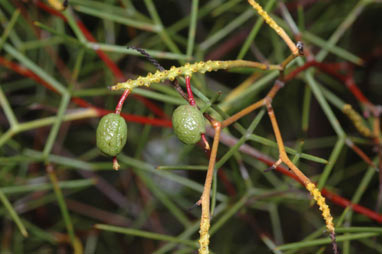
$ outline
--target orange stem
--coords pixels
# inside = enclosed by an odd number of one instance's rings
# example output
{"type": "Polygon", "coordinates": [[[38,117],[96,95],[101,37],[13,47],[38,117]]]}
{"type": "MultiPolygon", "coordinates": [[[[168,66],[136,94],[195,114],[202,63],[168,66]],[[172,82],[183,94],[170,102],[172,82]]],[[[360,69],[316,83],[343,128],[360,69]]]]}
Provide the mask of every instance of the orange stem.
{"type": "Polygon", "coordinates": [[[207,173],[203,191],[200,202],[202,207],[202,211],[200,225],[200,238],[199,242],[200,246],[199,250],[199,254],[209,254],[209,239],[210,217],[210,194],[213,176],[219,142],[221,129],[221,123],[213,120],[213,126],[215,130],[214,140],[213,143],[207,173]]]}

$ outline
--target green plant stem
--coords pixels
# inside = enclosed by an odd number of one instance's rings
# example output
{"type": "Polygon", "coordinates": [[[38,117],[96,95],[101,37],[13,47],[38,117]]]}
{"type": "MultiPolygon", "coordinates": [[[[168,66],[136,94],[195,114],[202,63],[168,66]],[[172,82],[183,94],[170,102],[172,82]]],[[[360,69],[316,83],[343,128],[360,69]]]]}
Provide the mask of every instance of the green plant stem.
{"type": "Polygon", "coordinates": [[[203,171],[207,170],[208,166],[206,165],[199,165],[201,166],[195,165],[179,165],[171,166],[173,165],[168,165],[166,166],[159,166],[158,165],[157,170],[199,170],[203,171]]]}
{"type": "Polygon", "coordinates": [[[46,167],[47,172],[49,176],[51,182],[53,186],[53,188],[61,213],[62,216],[69,236],[71,244],[72,244],[73,248],[75,248],[75,235],[73,225],[71,221],[71,218],[67,208],[65,200],[60,187],[59,182],[55,173],[52,165],[48,164],[46,167]]]}
{"type": "Polygon", "coordinates": [[[231,157],[235,152],[237,152],[241,145],[242,145],[248,140],[249,140],[251,135],[256,128],[260,122],[265,113],[265,109],[263,109],[259,111],[259,112],[246,131],[236,144],[230,148],[228,152],[216,163],[215,167],[218,169],[224,165],[231,157]]]}
{"type": "Polygon", "coordinates": [[[318,181],[317,186],[320,190],[324,187],[329,176],[335,164],[336,163],[343,148],[345,143],[345,138],[341,137],[340,136],[336,143],[329,158],[328,163],[325,167],[318,181]]]}
{"type": "Polygon", "coordinates": [[[220,109],[221,108],[230,108],[234,106],[241,101],[245,100],[248,96],[251,96],[256,93],[260,91],[266,87],[269,86],[271,80],[275,79],[279,74],[279,72],[277,71],[271,71],[266,74],[262,77],[254,82],[249,88],[239,94],[238,94],[233,98],[230,100],[219,104],[220,109]]]}
{"type": "Polygon", "coordinates": [[[197,247],[197,243],[193,241],[189,240],[179,239],[179,238],[167,235],[154,233],[140,230],[137,229],[125,228],[110,225],[102,224],[96,224],[94,227],[97,229],[125,234],[142,237],[150,239],[164,241],[177,243],[186,245],[192,247],[197,247]]]}
{"type": "MultiPolygon", "coordinates": [[[[86,44],[88,48],[95,49],[100,49],[106,52],[111,52],[123,54],[128,54],[133,55],[140,56],[140,53],[138,53],[134,50],[130,49],[127,49],[126,46],[122,46],[107,44],[101,43],[89,42],[86,44]]],[[[145,51],[155,58],[167,59],[176,60],[184,60],[189,61],[192,59],[187,56],[178,52],[172,53],[172,52],[153,50],[146,50],[145,48],[145,51]]]]}
{"type": "Polygon", "coordinates": [[[17,21],[20,14],[20,10],[18,9],[16,9],[13,13],[11,18],[8,24],[4,30],[0,38],[0,52],[9,35],[17,21]]]}
{"type": "Polygon", "coordinates": [[[73,17],[73,13],[71,9],[69,8],[67,8],[63,13],[70,27],[73,31],[77,39],[82,43],[86,43],[87,41],[86,37],[85,36],[77,24],[76,19],[77,18],[73,17]]]}
{"type": "Polygon", "coordinates": [[[23,220],[24,225],[25,224],[29,231],[31,235],[37,239],[42,239],[42,240],[54,245],[57,245],[57,239],[49,232],[40,228],[26,220],[23,220]]]}
{"type": "MultiPolygon", "coordinates": [[[[141,171],[140,168],[133,168],[134,171],[150,190],[154,196],[158,198],[168,209],[174,216],[185,228],[189,226],[190,222],[187,217],[173,202],[153,181],[146,173],[141,171]]],[[[124,162],[124,158],[122,158],[121,161],[124,162]]]]}
{"type": "Polygon", "coordinates": [[[1,87],[0,88],[0,104],[2,107],[6,116],[8,121],[9,121],[10,127],[12,129],[17,128],[15,127],[19,124],[18,123],[17,119],[11,107],[10,106],[8,101],[1,87]]]}
{"type": "MultiPolygon", "coordinates": [[[[5,194],[15,194],[33,192],[40,191],[49,190],[53,188],[53,185],[48,183],[40,183],[36,184],[32,184],[15,186],[3,187],[0,188],[0,191],[5,194]]],[[[96,179],[82,179],[80,180],[75,180],[63,181],[59,182],[59,187],[62,189],[66,189],[83,188],[94,185],[96,183],[96,179]]]]}
{"type": "Polygon", "coordinates": [[[11,217],[19,229],[21,233],[24,237],[28,237],[28,233],[25,227],[20,218],[12,206],[12,205],[7,198],[3,191],[0,190],[0,199],[6,209],[9,213],[11,217]]]}
{"type": "Polygon", "coordinates": [[[83,45],[77,38],[61,33],[55,29],[44,24],[40,22],[36,21],[35,20],[34,25],[44,30],[49,32],[54,35],[56,35],[60,37],[66,41],[72,44],[79,45],[83,45]]]}
{"type": "Polygon", "coordinates": [[[62,97],[60,105],[56,116],[55,121],[52,127],[46,142],[43,152],[44,157],[47,158],[52,149],[60,127],[63,120],[64,115],[70,101],[71,96],[67,93],[64,93],[62,97]]]}
{"type": "MultiPolygon", "coordinates": [[[[322,158],[312,155],[304,153],[300,153],[294,149],[289,147],[285,147],[285,149],[288,154],[295,155],[299,154],[300,158],[306,159],[312,161],[323,164],[327,164],[329,162],[328,161],[322,158]]],[[[277,143],[271,140],[267,139],[255,134],[252,134],[247,138],[252,141],[257,142],[266,146],[271,146],[269,147],[277,148],[277,143]]]]}
{"type": "Polygon", "coordinates": [[[191,15],[190,23],[189,28],[188,38],[187,47],[187,51],[186,55],[191,58],[193,52],[194,46],[195,37],[197,20],[198,12],[199,0],[192,0],[191,15]]]}
{"type": "MultiPolygon", "coordinates": [[[[298,249],[315,246],[320,245],[330,244],[331,243],[331,239],[327,238],[321,238],[323,239],[319,239],[308,241],[299,242],[282,245],[278,246],[277,249],[282,251],[292,249],[298,249]]],[[[356,240],[364,238],[369,238],[378,235],[378,233],[360,233],[358,234],[352,234],[346,235],[336,236],[336,240],[337,242],[341,242],[351,240],[356,240]]]]}
{"type": "Polygon", "coordinates": [[[103,10],[96,10],[96,9],[84,6],[77,5],[73,7],[76,11],[96,17],[97,17],[104,20],[108,20],[128,26],[143,30],[150,32],[160,32],[161,28],[160,26],[136,20],[135,18],[130,18],[121,16],[115,13],[111,13],[107,11],[103,10]]]}
{"type": "Polygon", "coordinates": [[[179,54],[181,54],[181,52],[177,46],[168,34],[162,23],[160,18],[158,14],[154,4],[152,0],[144,0],[146,6],[149,12],[151,17],[156,25],[160,28],[158,33],[163,40],[167,47],[173,52],[179,54]]]}
{"type": "Polygon", "coordinates": [[[224,212],[222,216],[215,222],[214,222],[209,231],[211,236],[217,232],[232,216],[236,214],[238,210],[244,206],[247,201],[249,197],[248,193],[247,195],[242,196],[239,201],[238,201],[232,206],[224,212]]]}
{"type": "Polygon", "coordinates": [[[322,48],[323,50],[327,50],[328,52],[336,55],[342,58],[355,64],[360,65],[363,63],[363,60],[359,57],[340,47],[328,44],[328,42],[315,35],[314,34],[307,31],[306,31],[302,33],[302,35],[303,39],[322,48]]]}
{"type": "MultiPolygon", "coordinates": [[[[241,48],[239,53],[237,57],[237,59],[243,59],[247,52],[250,46],[253,42],[257,35],[264,22],[264,19],[260,17],[259,17],[256,22],[244,43],[241,48]]],[[[273,6],[275,2],[275,0],[269,0],[265,6],[264,10],[267,12],[269,12],[273,6]]],[[[256,13],[255,9],[254,11],[253,9],[252,11],[256,13]]]]}
{"type": "Polygon", "coordinates": [[[50,46],[52,46],[66,42],[64,38],[62,38],[62,34],[61,34],[57,36],[54,36],[42,39],[27,41],[29,42],[24,42],[22,46],[19,47],[20,51],[24,52],[30,50],[32,50],[40,48],[44,48],[50,46]]]}
{"type": "MultiPolygon", "coordinates": [[[[187,228],[180,234],[175,238],[185,240],[191,237],[192,237],[192,235],[196,233],[199,228],[199,221],[197,221],[187,228]]],[[[153,253],[154,254],[162,254],[169,253],[171,249],[175,248],[178,245],[175,243],[170,243],[171,242],[164,244],[164,245],[153,253]]]]}
{"type": "MultiPolygon", "coordinates": [[[[53,116],[55,117],[48,117],[39,119],[24,123],[17,124],[14,128],[7,131],[7,132],[0,136],[0,147],[12,137],[18,133],[28,130],[39,128],[41,127],[50,125],[56,122],[57,116],[53,116]]],[[[87,109],[83,109],[72,112],[67,114],[62,117],[62,121],[71,121],[88,118],[97,117],[99,115],[96,110],[89,108],[87,109]]]]}
{"type": "MultiPolygon", "coordinates": [[[[323,59],[327,56],[328,52],[328,48],[332,48],[339,40],[354,22],[358,16],[362,13],[362,11],[366,6],[367,5],[371,3],[373,1],[367,0],[359,0],[357,4],[355,6],[346,17],[342,23],[338,26],[335,32],[334,32],[326,43],[326,48],[322,49],[321,50],[316,56],[316,60],[319,61],[323,61],[323,59]]],[[[359,63],[362,64],[362,62],[359,63]]]]}
{"type": "Polygon", "coordinates": [[[378,233],[382,234],[382,228],[380,227],[337,227],[336,230],[336,232],[341,233],[357,233],[361,232],[370,233],[378,233]]]}
{"type": "Polygon", "coordinates": [[[53,87],[62,95],[66,94],[67,92],[66,88],[60,83],[40,67],[33,62],[10,45],[6,43],[4,45],[4,50],[14,57],[21,63],[36,74],[53,87]]]}
{"type": "Polygon", "coordinates": [[[250,18],[254,16],[255,14],[254,10],[249,9],[243,13],[238,17],[229,23],[228,25],[211,36],[206,40],[199,45],[200,49],[202,50],[206,50],[210,48],[210,47],[214,45],[223,38],[225,37],[239,27],[250,18]]]}
{"type": "MultiPolygon", "coordinates": [[[[135,50],[129,49],[125,46],[114,45],[105,43],[84,41],[82,42],[71,36],[61,33],[53,28],[50,27],[39,22],[35,22],[35,25],[57,36],[61,39],[74,44],[80,45],[92,51],[99,49],[103,51],[108,52],[141,56],[140,53],[136,52],[135,50]]],[[[151,56],[162,59],[186,60],[190,60],[193,58],[179,53],[175,53],[153,50],[149,50],[145,49],[151,56]]]]}
{"type": "Polygon", "coordinates": [[[345,103],[345,102],[338,97],[332,92],[328,89],[324,87],[321,87],[321,90],[326,99],[336,107],[337,109],[342,111],[344,107],[345,103]]]}
{"type": "Polygon", "coordinates": [[[216,18],[220,15],[226,12],[232,8],[240,2],[242,1],[240,0],[230,0],[223,3],[215,9],[212,11],[212,15],[216,18]]]}
{"type": "Polygon", "coordinates": [[[319,87],[319,85],[314,78],[312,70],[308,70],[304,73],[304,77],[306,81],[309,85],[312,90],[312,91],[319,103],[321,107],[335,131],[337,135],[341,138],[345,138],[346,135],[343,129],[339,123],[333,112],[328,104],[321,91],[319,87]]]}

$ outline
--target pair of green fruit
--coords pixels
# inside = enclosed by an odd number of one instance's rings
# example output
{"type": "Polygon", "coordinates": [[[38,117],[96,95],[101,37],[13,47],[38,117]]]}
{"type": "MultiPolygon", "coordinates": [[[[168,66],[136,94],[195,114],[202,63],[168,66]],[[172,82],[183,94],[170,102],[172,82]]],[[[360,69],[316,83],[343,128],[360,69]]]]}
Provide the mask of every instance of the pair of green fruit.
{"type": "MultiPolygon", "coordinates": [[[[125,121],[119,114],[111,113],[104,116],[100,121],[97,129],[96,136],[97,147],[105,154],[111,156],[116,156],[121,152],[126,143],[127,137],[127,126],[125,121]]],[[[195,144],[200,140],[201,134],[205,132],[205,121],[202,113],[198,110],[196,106],[186,105],[180,105],[174,112],[172,118],[173,127],[176,135],[184,144],[195,144]]]]}

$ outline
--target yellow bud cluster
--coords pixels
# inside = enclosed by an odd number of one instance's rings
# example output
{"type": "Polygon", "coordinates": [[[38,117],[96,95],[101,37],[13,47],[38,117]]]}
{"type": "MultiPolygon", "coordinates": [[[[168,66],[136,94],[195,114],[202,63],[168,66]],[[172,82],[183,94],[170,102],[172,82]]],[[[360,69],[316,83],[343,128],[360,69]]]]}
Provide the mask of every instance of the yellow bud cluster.
{"type": "Polygon", "coordinates": [[[131,79],[124,82],[119,83],[111,87],[112,90],[116,90],[127,89],[131,90],[136,87],[143,86],[149,87],[153,83],[158,83],[168,79],[172,81],[179,76],[192,76],[192,74],[197,72],[202,73],[220,70],[229,68],[238,67],[247,67],[258,68],[264,70],[266,70],[270,68],[275,69],[279,68],[279,66],[271,66],[255,62],[242,60],[222,61],[212,61],[210,60],[206,62],[201,61],[197,63],[192,64],[188,63],[183,66],[177,67],[173,66],[168,70],[161,71],[157,70],[154,74],[150,73],[144,77],[140,76],[136,79],[131,79]]]}
{"type": "Polygon", "coordinates": [[[176,77],[181,76],[191,76],[193,73],[198,72],[203,73],[208,72],[215,71],[219,69],[224,69],[228,68],[228,61],[212,61],[202,62],[202,61],[197,63],[191,64],[188,63],[183,66],[179,67],[172,66],[169,70],[160,71],[156,71],[154,74],[150,73],[144,77],[140,76],[136,79],[132,80],[128,80],[125,82],[119,83],[112,87],[112,90],[128,89],[132,89],[136,87],[143,86],[149,86],[153,83],[158,83],[167,79],[173,81],[176,77]]]}
{"type": "Polygon", "coordinates": [[[315,201],[316,201],[318,205],[320,210],[322,211],[322,215],[325,221],[326,225],[327,228],[329,232],[334,234],[335,231],[333,222],[333,218],[331,215],[330,210],[328,206],[325,202],[325,198],[322,195],[319,189],[312,183],[308,183],[306,186],[306,188],[310,193],[313,197],[315,201]]]}
{"type": "Polygon", "coordinates": [[[249,3],[258,13],[273,30],[275,30],[278,34],[281,33],[281,29],[282,30],[277,24],[260,5],[256,2],[252,0],[248,0],[249,3]]]}
{"type": "Polygon", "coordinates": [[[276,23],[260,5],[254,0],[248,0],[249,3],[258,13],[273,30],[284,40],[294,55],[298,55],[299,54],[299,50],[282,28],[276,23]]]}
{"type": "Polygon", "coordinates": [[[371,138],[374,136],[370,129],[366,126],[365,125],[361,116],[354,110],[350,104],[345,104],[343,108],[343,111],[346,116],[352,121],[355,127],[361,135],[365,136],[366,137],[371,138]]]}
{"type": "Polygon", "coordinates": [[[48,3],[55,9],[59,11],[61,11],[65,10],[67,6],[67,1],[65,4],[65,1],[61,2],[60,0],[48,0],[48,3]]]}
{"type": "Polygon", "coordinates": [[[203,220],[200,226],[200,232],[199,230],[200,236],[199,243],[200,247],[199,250],[199,254],[208,254],[209,252],[209,232],[210,225],[209,220],[203,220]]]}

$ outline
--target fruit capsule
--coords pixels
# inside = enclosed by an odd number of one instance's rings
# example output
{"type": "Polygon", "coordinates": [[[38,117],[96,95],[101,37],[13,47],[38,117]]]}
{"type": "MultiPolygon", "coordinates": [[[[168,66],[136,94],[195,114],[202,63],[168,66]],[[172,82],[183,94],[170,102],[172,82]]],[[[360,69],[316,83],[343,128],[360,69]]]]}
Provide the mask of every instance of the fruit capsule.
{"type": "Polygon", "coordinates": [[[205,120],[202,113],[194,106],[188,105],[180,105],[174,112],[172,118],[173,127],[176,135],[183,143],[188,144],[194,144],[198,142],[201,138],[201,134],[205,132],[205,120]]]}
{"type": "Polygon", "coordinates": [[[106,115],[101,119],[97,128],[96,136],[96,140],[97,146],[104,154],[111,156],[115,156],[121,152],[126,143],[127,137],[127,126],[125,121],[119,114],[111,113],[106,115]]]}

